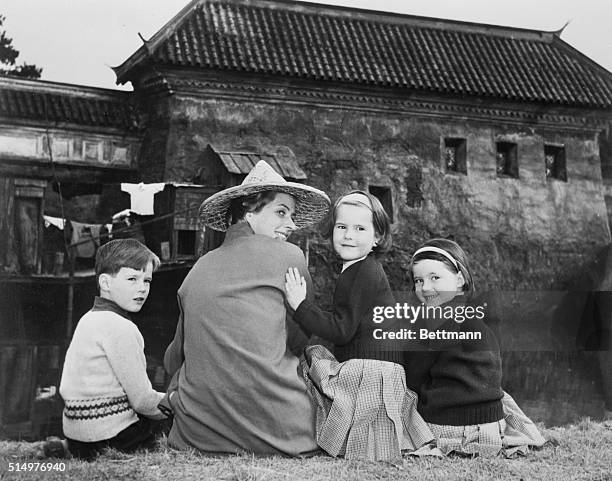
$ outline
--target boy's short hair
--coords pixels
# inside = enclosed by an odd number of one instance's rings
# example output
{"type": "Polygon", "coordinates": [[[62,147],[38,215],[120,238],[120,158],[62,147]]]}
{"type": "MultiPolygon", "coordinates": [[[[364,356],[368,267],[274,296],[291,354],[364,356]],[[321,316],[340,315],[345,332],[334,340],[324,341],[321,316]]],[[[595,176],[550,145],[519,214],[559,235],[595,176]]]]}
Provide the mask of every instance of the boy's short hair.
{"type": "Polygon", "coordinates": [[[96,253],[95,268],[96,280],[99,279],[100,274],[107,274],[114,275],[118,273],[121,268],[130,268],[138,270],[145,270],[148,264],[151,263],[154,272],[158,269],[161,263],[159,257],[143,244],[135,239],[128,238],[112,240],[101,246],[96,253]]]}
{"type": "Polygon", "coordinates": [[[345,203],[351,205],[362,205],[367,208],[369,207],[365,204],[349,202],[343,202],[343,199],[350,194],[360,194],[368,198],[372,207],[372,220],[375,233],[379,238],[377,245],[371,250],[375,255],[379,255],[389,250],[392,246],[391,225],[390,219],[381,203],[377,197],[368,192],[360,190],[353,190],[344,194],[337,199],[320,226],[320,232],[325,239],[331,239],[332,237],[339,205],[345,203]]]}

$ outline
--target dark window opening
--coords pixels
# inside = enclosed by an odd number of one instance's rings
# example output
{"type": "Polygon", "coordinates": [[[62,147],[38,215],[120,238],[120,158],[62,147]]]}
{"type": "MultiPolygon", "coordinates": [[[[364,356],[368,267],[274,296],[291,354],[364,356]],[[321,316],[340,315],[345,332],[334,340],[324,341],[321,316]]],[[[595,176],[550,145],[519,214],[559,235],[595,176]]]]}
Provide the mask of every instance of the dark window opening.
{"type": "Polygon", "coordinates": [[[394,222],[393,211],[392,195],[390,187],[376,186],[369,186],[369,193],[376,197],[381,203],[388,216],[391,222],[394,222]]]}
{"type": "Polygon", "coordinates": [[[547,179],[555,179],[567,182],[566,162],[565,153],[565,148],[562,146],[545,145],[544,149],[545,153],[545,170],[547,179]]]}
{"type": "Polygon", "coordinates": [[[509,142],[496,142],[496,149],[497,175],[502,177],[506,176],[515,178],[519,177],[518,169],[517,148],[517,144],[509,142]]]}
{"type": "Polygon", "coordinates": [[[177,249],[176,251],[178,256],[194,256],[196,253],[196,238],[199,231],[187,230],[177,230],[177,249]]]}
{"type": "Polygon", "coordinates": [[[444,138],[444,149],[443,154],[445,167],[447,172],[455,172],[463,174],[467,174],[466,149],[466,139],[462,138],[444,138]]]}

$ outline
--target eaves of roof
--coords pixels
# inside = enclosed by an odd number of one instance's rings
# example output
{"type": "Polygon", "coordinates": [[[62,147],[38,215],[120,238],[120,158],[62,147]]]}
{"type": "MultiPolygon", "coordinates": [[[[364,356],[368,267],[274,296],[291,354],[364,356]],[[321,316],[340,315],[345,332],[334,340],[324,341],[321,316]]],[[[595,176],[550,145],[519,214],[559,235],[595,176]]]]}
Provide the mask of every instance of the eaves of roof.
{"type": "Polygon", "coordinates": [[[138,125],[138,118],[136,109],[131,100],[134,93],[116,90],[104,89],[37,80],[29,80],[5,76],[0,76],[0,118],[6,118],[14,120],[40,121],[46,123],[61,123],[92,127],[106,127],[129,131],[136,129],[138,125]]]}
{"type": "Polygon", "coordinates": [[[133,80],[139,69],[150,65],[272,75],[324,82],[337,82],[429,92],[599,108],[612,108],[612,74],[561,40],[558,32],[547,32],[389,13],[284,0],[194,0],[121,65],[115,68],[118,84],[133,80]]]}

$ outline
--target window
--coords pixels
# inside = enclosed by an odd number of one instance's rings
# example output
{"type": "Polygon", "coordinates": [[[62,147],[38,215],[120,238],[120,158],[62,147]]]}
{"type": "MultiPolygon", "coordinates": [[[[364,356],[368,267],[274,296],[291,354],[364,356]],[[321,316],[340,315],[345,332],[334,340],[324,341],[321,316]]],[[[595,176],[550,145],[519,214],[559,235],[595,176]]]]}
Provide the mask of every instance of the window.
{"type": "Polygon", "coordinates": [[[420,207],[423,200],[423,196],[421,188],[422,182],[422,172],[420,166],[409,166],[407,170],[407,175],[405,178],[405,183],[407,192],[406,197],[406,202],[409,207],[420,207]]]}
{"type": "Polygon", "coordinates": [[[444,138],[444,148],[443,155],[445,167],[447,172],[454,172],[463,174],[467,174],[466,151],[466,139],[462,138],[444,138]]]}
{"type": "Polygon", "coordinates": [[[46,136],[42,137],[42,151],[43,155],[47,156],[49,155],[50,147],[50,141],[49,136],[45,135],[46,136]]]}
{"type": "Polygon", "coordinates": [[[99,142],[94,142],[84,141],[84,156],[86,160],[99,160],[99,142]]]}
{"type": "Polygon", "coordinates": [[[369,186],[369,193],[376,197],[381,203],[384,209],[389,217],[390,221],[393,222],[393,209],[391,189],[389,187],[375,186],[369,186]]]}
{"type": "Polygon", "coordinates": [[[112,160],[111,159],[112,146],[110,141],[104,141],[102,144],[102,162],[104,163],[108,163],[112,160]]]}
{"type": "Polygon", "coordinates": [[[83,154],[83,142],[81,139],[77,138],[78,139],[73,139],[73,156],[76,157],[81,158],[83,154]]]}
{"type": "Polygon", "coordinates": [[[176,250],[177,256],[194,256],[196,253],[196,239],[198,232],[191,230],[177,230],[177,248],[176,250]]]}
{"type": "Polygon", "coordinates": [[[546,179],[555,179],[567,182],[566,163],[565,154],[565,150],[564,146],[544,145],[546,179]]]}
{"type": "Polygon", "coordinates": [[[508,177],[519,178],[518,169],[517,150],[517,146],[515,143],[507,142],[496,142],[496,149],[497,175],[501,177],[507,176],[508,177]]]}
{"type": "Polygon", "coordinates": [[[67,139],[53,139],[52,144],[53,148],[52,149],[54,158],[64,158],[64,159],[69,157],[69,147],[70,141],[67,139]]]}
{"type": "Polygon", "coordinates": [[[113,146],[111,156],[111,163],[127,164],[129,163],[128,152],[128,145],[114,143],[113,146]]]}

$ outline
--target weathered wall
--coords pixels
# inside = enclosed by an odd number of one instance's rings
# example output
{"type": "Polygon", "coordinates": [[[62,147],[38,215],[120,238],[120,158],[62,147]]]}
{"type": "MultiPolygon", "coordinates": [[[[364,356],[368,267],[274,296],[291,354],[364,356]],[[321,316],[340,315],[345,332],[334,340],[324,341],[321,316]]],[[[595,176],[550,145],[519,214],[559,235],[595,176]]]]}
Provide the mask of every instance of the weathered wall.
{"type": "MultiPolygon", "coordinates": [[[[601,135],[581,130],[504,123],[492,117],[490,122],[400,114],[363,112],[353,109],[295,106],[288,103],[272,104],[174,95],[163,100],[169,120],[157,119],[154,134],[147,133],[142,151],[154,154],[140,161],[141,170],[152,181],[187,181],[194,178],[200,167],[206,145],[211,143],[220,150],[274,152],[290,148],[308,175],[308,183],[326,191],[332,199],[349,189],[383,185],[392,188],[394,217],[394,248],[382,261],[394,290],[408,290],[407,272],[410,256],[420,242],[435,236],[451,236],[465,248],[471,260],[478,288],[497,291],[503,348],[504,376],[503,385],[533,419],[550,424],[563,424],[587,416],[599,417],[603,411],[601,380],[592,355],[577,350],[575,336],[581,320],[569,319],[569,326],[560,327],[557,317],[562,292],[543,292],[570,286],[573,277],[610,241],[599,154],[601,135]],[[445,172],[442,155],[445,136],[467,138],[467,175],[445,172]],[[496,171],[496,140],[518,143],[519,179],[499,178],[496,171]],[[545,174],[544,143],[565,145],[568,181],[547,180],[545,174]],[[165,143],[165,156],[153,146],[165,143]]],[[[303,247],[309,237],[309,260],[318,300],[323,307],[329,307],[340,264],[325,241],[314,229],[295,235],[293,241],[303,247]]]]}
{"type": "Polygon", "coordinates": [[[145,183],[158,182],[165,180],[164,172],[165,168],[166,157],[172,156],[167,151],[168,134],[170,127],[170,120],[171,118],[168,106],[171,100],[167,97],[149,97],[140,101],[141,121],[143,127],[144,133],[138,160],[139,179],[145,183]]]}
{"type": "MultiPolygon", "coordinates": [[[[433,236],[453,236],[469,253],[479,286],[495,289],[546,289],[563,287],[573,269],[587,261],[602,246],[611,241],[603,195],[598,142],[595,135],[559,130],[554,133],[543,129],[449,119],[443,120],[358,112],[346,110],[269,105],[244,102],[218,101],[174,96],[168,104],[169,124],[164,180],[187,181],[196,175],[205,145],[211,143],[221,149],[275,152],[283,148],[291,148],[308,175],[308,183],[327,191],[332,199],[352,187],[366,188],[370,185],[388,186],[392,188],[395,221],[393,225],[394,249],[384,260],[394,289],[404,289],[408,257],[419,243],[433,236]],[[468,175],[445,173],[441,155],[444,137],[466,137],[468,175]],[[499,138],[518,143],[519,179],[499,178],[496,173],[495,142],[499,138]],[[545,142],[565,144],[568,182],[545,179],[543,151],[545,142]],[[415,176],[422,176],[421,189],[422,202],[407,202],[407,186],[415,176]]],[[[328,261],[319,258],[331,257],[326,244],[316,237],[310,251],[315,270],[327,279],[328,261]]],[[[162,166],[147,162],[146,172],[159,172],[162,166]]],[[[144,142],[143,151],[151,150],[144,142]]]]}
{"type": "Polygon", "coordinates": [[[605,202],[608,208],[608,220],[610,225],[612,225],[612,120],[610,120],[598,135],[601,160],[605,202]]]}

